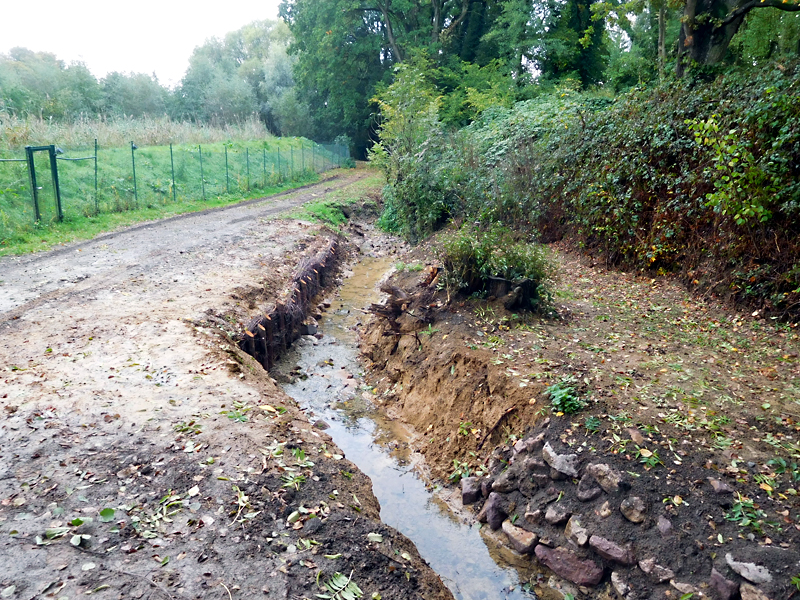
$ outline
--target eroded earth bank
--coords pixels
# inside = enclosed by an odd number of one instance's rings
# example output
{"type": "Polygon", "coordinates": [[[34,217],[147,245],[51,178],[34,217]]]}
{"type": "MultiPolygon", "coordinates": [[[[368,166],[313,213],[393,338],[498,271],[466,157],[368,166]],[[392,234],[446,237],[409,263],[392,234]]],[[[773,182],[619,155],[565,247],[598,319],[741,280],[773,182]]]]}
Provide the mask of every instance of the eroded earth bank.
{"type": "Polygon", "coordinates": [[[527,557],[528,565],[549,567],[529,580],[534,593],[611,598],[742,598],[746,600],[792,598],[800,585],[798,484],[800,480],[798,335],[796,325],[763,318],[759,313],[741,313],[710,298],[699,297],[666,278],[606,271],[561,247],[550,248],[559,273],[552,312],[545,316],[505,310],[510,298],[455,298],[450,304],[436,287],[434,251],[423,245],[402,258],[401,268],[384,287],[391,295],[361,341],[376,405],[414,428],[416,446],[435,478],[461,483],[450,498],[463,517],[486,524],[488,541],[527,557]]]}

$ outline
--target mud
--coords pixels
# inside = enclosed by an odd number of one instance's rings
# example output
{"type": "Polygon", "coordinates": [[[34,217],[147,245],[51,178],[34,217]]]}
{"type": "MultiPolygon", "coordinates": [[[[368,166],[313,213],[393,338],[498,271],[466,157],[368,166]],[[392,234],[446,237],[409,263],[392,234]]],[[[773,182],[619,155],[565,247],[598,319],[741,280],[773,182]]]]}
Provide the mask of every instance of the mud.
{"type": "MultiPolygon", "coordinates": [[[[381,519],[408,537],[459,600],[521,599],[530,597],[521,588],[521,584],[530,580],[533,572],[529,565],[517,572],[514,560],[501,550],[494,539],[486,539],[480,529],[449,509],[449,494],[440,494],[429,476],[419,453],[411,451],[409,433],[403,423],[389,418],[374,406],[373,397],[363,378],[357,358],[357,332],[362,329],[366,308],[384,297],[378,290],[380,279],[391,274],[396,258],[379,249],[370,253],[381,256],[360,258],[346,273],[342,284],[323,306],[318,337],[306,336],[299,340],[273,372],[289,395],[296,399],[312,422],[320,424],[362,472],[369,476],[381,507],[381,519]]],[[[368,230],[367,235],[374,243],[383,237],[368,230]]]]}

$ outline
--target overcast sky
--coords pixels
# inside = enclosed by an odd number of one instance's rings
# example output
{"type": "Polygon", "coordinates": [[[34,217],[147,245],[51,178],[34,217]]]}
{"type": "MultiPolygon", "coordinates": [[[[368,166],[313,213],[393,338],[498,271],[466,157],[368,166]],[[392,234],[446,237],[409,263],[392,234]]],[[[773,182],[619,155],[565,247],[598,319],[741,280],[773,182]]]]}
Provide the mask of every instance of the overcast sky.
{"type": "Polygon", "coordinates": [[[155,73],[162,84],[173,86],[179,82],[185,72],[192,50],[211,37],[220,37],[254,20],[277,19],[277,8],[280,0],[226,0],[206,9],[203,2],[182,0],[140,0],[136,2],[85,0],[71,1],[41,0],[31,3],[13,0],[6,0],[0,13],[0,54],[6,54],[12,47],[22,46],[34,51],[49,51],[65,62],[83,61],[98,79],[113,71],[155,73]]]}

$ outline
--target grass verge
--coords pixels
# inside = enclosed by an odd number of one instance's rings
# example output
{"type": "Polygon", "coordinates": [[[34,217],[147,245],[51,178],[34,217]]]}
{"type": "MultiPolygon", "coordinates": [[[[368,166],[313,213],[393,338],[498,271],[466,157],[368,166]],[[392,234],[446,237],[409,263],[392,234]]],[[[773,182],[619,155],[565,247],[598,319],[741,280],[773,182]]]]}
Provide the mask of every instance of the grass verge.
{"type": "Polygon", "coordinates": [[[360,202],[367,204],[372,203],[377,212],[380,193],[385,181],[383,174],[379,170],[369,167],[365,168],[370,172],[367,176],[343,188],[326,192],[323,199],[307,203],[289,213],[286,218],[298,219],[326,224],[337,230],[346,222],[348,217],[343,210],[360,202]]]}

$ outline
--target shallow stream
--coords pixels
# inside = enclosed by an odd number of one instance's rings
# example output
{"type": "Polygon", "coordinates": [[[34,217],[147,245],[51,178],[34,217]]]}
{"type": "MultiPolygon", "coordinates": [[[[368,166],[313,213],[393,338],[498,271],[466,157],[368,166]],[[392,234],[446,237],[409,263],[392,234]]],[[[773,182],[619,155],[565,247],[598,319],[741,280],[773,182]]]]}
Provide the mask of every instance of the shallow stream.
{"type": "Polygon", "coordinates": [[[363,310],[381,298],[376,285],[392,266],[389,258],[365,258],[353,268],[320,322],[321,341],[305,335],[276,367],[279,372],[292,374],[292,383],[283,384],[284,389],[307,412],[312,422],[321,419],[331,427],[327,431],[349,459],[372,480],[374,493],[380,503],[382,520],[411,539],[421,555],[439,575],[457,600],[487,600],[532,598],[534,594],[522,590],[522,585],[533,573],[530,562],[501,547],[477,525],[470,526],[450,510],[441,496],[427,487],[406,450],[409,433],[402,425],[389,419],[373,406],[359,373],[357,342],[354,328],[368,317],[363,310]]]}

